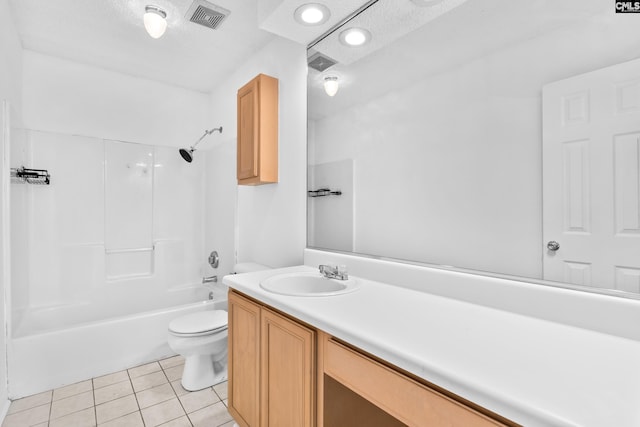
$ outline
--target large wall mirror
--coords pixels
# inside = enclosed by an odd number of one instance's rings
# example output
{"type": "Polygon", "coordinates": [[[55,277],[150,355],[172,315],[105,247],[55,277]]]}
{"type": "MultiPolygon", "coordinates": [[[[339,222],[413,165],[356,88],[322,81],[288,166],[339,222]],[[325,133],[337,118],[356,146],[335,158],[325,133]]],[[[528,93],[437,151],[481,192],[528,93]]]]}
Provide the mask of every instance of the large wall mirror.
{"type": "Polygon", "coordinates": [[[378,0],[309,47],[308,106],[308,247],[319,248],[509,276],[637,298],[640,288],[640,13],[616,13],[616,2],[599,0],[378,0]],[[349,28],[366,29],[363,45],[347,45],[349,28]],[[339,89],[331,97],[323,86],[327,80],[339,89]]]}

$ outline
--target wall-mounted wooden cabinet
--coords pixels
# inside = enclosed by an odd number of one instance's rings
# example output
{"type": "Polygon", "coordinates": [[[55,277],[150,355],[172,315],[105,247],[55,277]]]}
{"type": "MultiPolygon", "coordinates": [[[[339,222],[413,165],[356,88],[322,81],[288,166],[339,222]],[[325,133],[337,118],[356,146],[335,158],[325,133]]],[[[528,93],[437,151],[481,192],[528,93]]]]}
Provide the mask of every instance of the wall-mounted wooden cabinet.
{"type": "Polygon", "coordinates": [[[261,73],[237,91],[237,177],[239,185],[257,185],[278,182],[278,79],[262,74],[261,73]]]}

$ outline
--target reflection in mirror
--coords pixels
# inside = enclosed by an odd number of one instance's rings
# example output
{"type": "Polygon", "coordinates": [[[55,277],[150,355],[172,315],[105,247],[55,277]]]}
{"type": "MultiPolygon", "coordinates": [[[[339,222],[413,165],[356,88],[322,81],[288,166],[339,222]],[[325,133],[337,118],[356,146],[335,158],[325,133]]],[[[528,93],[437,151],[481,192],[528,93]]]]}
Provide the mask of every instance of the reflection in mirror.
{"type": "Polygon", "coordinates": [[[317,60],[318,55],[337,63],[319,72],[310,65],[308,81],[308,190],[335,189],[342,193],[308,198],[308,246],[518,277],[635,298],[640,292],[640,34],[640,15],[616,13],[614,3],[597,0],[543,0],[520,2],[505,0],[444,0],[436,4],[403,0],[380,0],[309,48],[309,56],[317,60]],[[342,42],[339,34],[349,27],[365,28],[372,35],[366,43],[356,48],[342,42]],[[322,85],[326,76],[337,76],[340,88],[334,97],[327,96],[322,85]]]}

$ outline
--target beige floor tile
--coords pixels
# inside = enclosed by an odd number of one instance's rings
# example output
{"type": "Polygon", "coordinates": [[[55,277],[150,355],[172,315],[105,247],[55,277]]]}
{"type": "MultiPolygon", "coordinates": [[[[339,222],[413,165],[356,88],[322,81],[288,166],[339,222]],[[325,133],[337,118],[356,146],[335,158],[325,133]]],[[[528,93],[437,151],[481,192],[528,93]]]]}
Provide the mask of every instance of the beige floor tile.
{"type": "Polygon", "coordinates": [[[130,376],[133,380],[133,378],[149,374],[153,372],[160,371],[162,366],[157,362],[153,362],[146,364],[142,365],[129,369],[128,370],[130,376]]]}
{"type": "Polygon", "coordinates": [[[179,399],[187,414],[194,412],[207,406],[209,406],[220,401],[218,395],[210,388],[209,388],[195,392],[193,392],[180,396],[179,399]]]}
{"type": "Polygon", "coordinates": [[[187,416],[184,416],[160,425],[159,427],[191,427],[192,425],[187,416]]]}
{"type": "Polygon", "coordinates": [[[170,383],[165,383],[165,384],[142,391],[136,394],[136,395],[140,408],[144,408],[152,406],[162,402],[176,397],[176,393],[174,391],[170,383]]]}
{"type": "Polygon", "coordinates": [[[131,383],[127,377],[128,380],[113,384],[94,390],[95,402],[96,405],[110,401],[122,397],[126,396],[133,393],[133,389],[131,383]]]}
{"type": "Polygon", "coordinates": [[[52,390],[23,398],[15,400],[11,403],[8,414],[12,414],[21,411],[39,406],[50,403],[52,399],[52,390]]]}
{"type": "Polygon", "coordinates": [[[36,424],[48,421],[49,417],[51,404],[47,404],[35,407],[6,416],[4,422],[2,423],[2,427],[20,427],[36,425],[36,424]]]}
{"type": "Polygon", "coordinates": [[[183,365],[185,360],[183,356],[177,355],[176,356],[165,359],[159,361],[160,364],[163,369],[167,369],[174,366],[183,365]]]}
{"type": "MultiPolygon", "coordinates": [[[[58,400],[52,401],[50,419],[55,419],[85,409],[93,407],[94,405],[93,391],[89,391],[58,400]]],[[[54,395],[55,397],[55,390],[54,395]]]]}
{"type": "Polygon", "coordinates": [[[168,381],[163,371],[153,372],[153,373],[133,378],[132,379],[133,388],[136,393],[153,387],[161,385],[168,382],[168,381]]]}
{"type": "Polygon", "coordinates": [[[49,427],[92,427],[96,426],[96,421],[94,408],[92,407],[87,409],[69,414],[62,417],[56,419],[52,419],[49,423],[49,427]]]}
{"type": "Polygon", "coordinates": [[[236,426],[235,421],[231,420],[233,421],[230,421],[218,427],[234,427],[236,426]]]}
{"type": "Polygon", "coordinates": [[[128,372],[126,370],[94,378],[93,383],[94,389],[96,389],[117,383],[127,380],[128,382],[129,378],[128,372]]]}
{"type": "Polygon", "coordinates": [[[144,427],[142,417],[139,411],[135,412],[116,419],[98,425],[98,427],[144,427]]]}
{"type": "Polygon", "coordinates": [[[138,411],[138,405],[134,395],[130,395],[95,406],[98,425],[115,419],[116,419],[134,412],[138,411]]]}
{"type": "Polygon", "coordinates": [[[43,422],[45,423],[37,424],[31,427],[47,427],[49,426],[49,422],[43,422]]]}
{"type": "Polygon", "coordinates": [[[154,427],[181,417],[185,415],[185,413],[177,398],[175,398],[141,410],[146,427],[154,427]]]}
{"type": "Polygon", "coordinates": [[[225,406],[228,407],[228,399],[226,399],[222,401],[225,406]]]}
{"type": "Polygon", "coordinates": [[[92,380],[88,380],[76,383],[53,390],[53,401],[66,398],[71,396],[80,394],[89,391],[93,389],[92,380]]]}
{"type": "Polygon", "coordinates": [[[165,369],[164,371],[169,381],[173,381],[182,378],[182,374],[184,369],[184,365],[178,365],[173,367],[165,369]]]}
{"type": "Polygon", "coordinates": [[[171,384],[177,396],[180,396],[189,393],[189,391],[188,391],[182,387],[181,382],[181,380],[174,380],[176,381],[172,381],[171,384]]]}
{"type": "Polygon", "coordinates": [[[232,420],[232,418],[227,409],[222,402],[220,402],[204,408],[190,414],[188,416],[195,427],[206,427],[219,426],[232,420]]]}
{"type": "Polygon", "coordinates": [[[221,400],[224,400],[228,398],[228,381],[225,381],[225,382],[218,384],[212,387],[221,400]]]}

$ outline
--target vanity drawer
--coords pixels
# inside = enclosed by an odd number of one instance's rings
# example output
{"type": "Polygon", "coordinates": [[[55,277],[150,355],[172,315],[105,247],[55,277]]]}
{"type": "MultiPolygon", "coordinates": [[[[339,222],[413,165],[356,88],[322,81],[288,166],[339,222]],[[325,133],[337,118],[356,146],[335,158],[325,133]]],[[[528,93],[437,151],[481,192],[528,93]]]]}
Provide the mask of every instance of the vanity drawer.
{"type": "Polygon", "coordinates": [[[488,417],[472,408],[422,384],[332,339],[327,339],[324,344],[323,365],[324,373],[328,375],[408,426],[451,426],[470,427],[503,426],[509,425],[488,417]]]}

